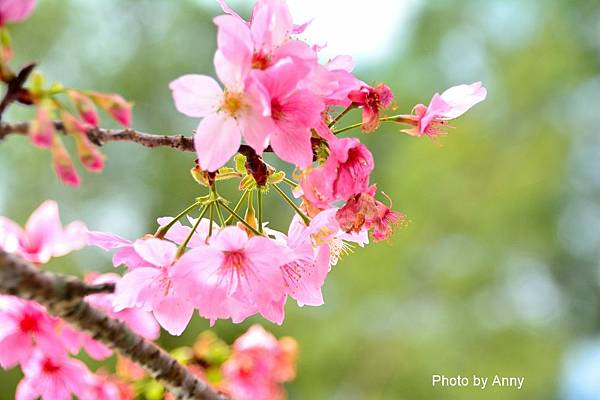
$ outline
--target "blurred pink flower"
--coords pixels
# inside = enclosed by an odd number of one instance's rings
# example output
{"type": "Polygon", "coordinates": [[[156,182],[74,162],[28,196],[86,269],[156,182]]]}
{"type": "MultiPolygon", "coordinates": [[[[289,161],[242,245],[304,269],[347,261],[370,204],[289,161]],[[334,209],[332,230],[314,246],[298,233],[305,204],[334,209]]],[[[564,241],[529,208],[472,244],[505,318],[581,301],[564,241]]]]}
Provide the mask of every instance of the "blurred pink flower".
{"type": "Polygon", "coordinates": [[[238,338],[233,345],[233,350],[230,359],[222,365],[221,369],[224,379],[224,387],[232,397],[238,400],[282,400],[286,397],[281,384],[294,378],[295,374],[295,365],[297,346],[292,338],[283,338],[278,341],[274,336],[258,325],[253,325],[246,333],[238,338]]]}
{"type": "Polygon", "coordinates": [[[0,0],[0,26],[4,25],[11,22],[20,22],[24,20],[32,13],[34,8],[35,8],[36,2],[35,0],[0,0]]]}
{"type": "Polygon", "coordinates": [[[64,400],[71,399],[73,394],[82,399],[88,386],[86,381],[90,373],[86,366],[81,361],[68,358],[66,355],[58,356],[52,356],[39,352],[35,352],[33,356],[24,364],[22,368],[24,376],[17,388],[15,400],[34,400],[40,397],[44,400],[64,400]]]}
{"type": "Polygon", "coordinates": [[[0,215],[0,247],[10,253],[16,254],[31,262],[42,264],[46,263],[53,257],[59,257],[81,248],[86,244],[84,233],[86,229],[82,222],[75,221],[63,228],[60,219],[57,202],[49,200],[43,203],[32,213],[23,229],[14,222],[0,215]]]}
{"type": "Polygon", "coordinates": [[[33,302],[24,300],[11,296],[0,296],[0,366],[6,369],[27,361],[31,356],[37,347],[49,354],[60,354],[65,353],[64,346],[57,336],[56,331],[58,320],[50,316],[43,307],[33,302]]]}

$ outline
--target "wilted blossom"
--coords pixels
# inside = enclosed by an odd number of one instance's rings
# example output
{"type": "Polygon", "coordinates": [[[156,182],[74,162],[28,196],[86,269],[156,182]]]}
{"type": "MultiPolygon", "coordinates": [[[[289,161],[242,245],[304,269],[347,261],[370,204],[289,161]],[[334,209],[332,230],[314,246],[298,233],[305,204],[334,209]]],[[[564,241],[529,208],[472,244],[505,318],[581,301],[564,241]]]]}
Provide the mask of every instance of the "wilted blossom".
{"type": "Polygon", "coordinates": [[[363,86],[358,90],[350,92],[348,96],[355,106],[362,108],[362,130],[368,133],[373,131],[379,127],[380,123],[379,119],[381,110],[391,105],[394,97],[390,88],[386,85],[382,83],[374,87],[363,86]]]}
{"type": "Polygon", "coordinates": [[[32,13],[34,9],[36,4],[36,0],[0,0],[0,26],[13,22],[20,22],[26,19],[32,13]]]}
{"type": "Polygon", "coordinates": [[[372,234],[373,239],[377,241],[385,240],[389,238],[393,232],[394,226],[406,224],[408,221],[405,215],[393,211],[383,203],[375,199],[376,187],[374,184],[367,192],[358,194],[349,199],[347,203],[336,212],[336,218],[341,229],[348,233],[358,233],[365,229],[373,229],[372,234]]]}
{"type": "Polygon", "coordinates": [[[280,385],[285,382],[291,380],[295,377],[295,365],[297,354],[297,344],[292,338],[283,338],[278,341],[274,336],[266,331],[260,325],[254,325],[243,335],[238,338],[233,345],[233,349],[231,357],[221,368],[224,379],[223,387],[235,400],[272,400],[285,399],[285,393],[280,385]]]}
{"type": "Polygon", "coordinates": [[[487,91],[480,81],[469,85],[464,84],[449,88],[441,94],[435,93],[428,107],[422,104],[416,105],[413,110],[414,115],[400,116],[401,122],[411,124],[415,127],[402,131],[413,136],[420,136],[425,135],[434,137],[435,136],[444,135],[443,128],[449,120],[459,117],[475,105],[485,99],[487,95],[487,91]]]}
{"type": "Polygon", "coordinates": [[[86,229],[82,222],[73,222],[63,228],[60,219],[57,202],[48,200],[43,203],[32,213],[27,222],[24,229],[7,218],[0,216],[0,248],[10,253],[16,254],[31,262],[42,264],[46,263],[53,257],[59,257],[81,248],[86,244],[84,233],[86,229]]]}
{"type": "Polygon", "coordinates": [[[370,175],[374,168],[374,161],[371,153],[357,138],[345,138],[341,139],[335,139],[329,142],[329,156],[323,165],[308,172],[303,178],[300,183],[305,198],[313,205],[322,209],[328,208],[332,202],[349,199],[353,195],[366,191],[369,186],[370,175]]]}

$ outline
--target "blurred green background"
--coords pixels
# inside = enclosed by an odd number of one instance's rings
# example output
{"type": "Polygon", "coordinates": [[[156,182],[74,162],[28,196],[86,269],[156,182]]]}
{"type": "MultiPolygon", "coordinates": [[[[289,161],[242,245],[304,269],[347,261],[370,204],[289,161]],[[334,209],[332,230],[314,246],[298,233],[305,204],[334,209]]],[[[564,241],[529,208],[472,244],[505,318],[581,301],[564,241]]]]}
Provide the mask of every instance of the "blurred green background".
{"type": "MultiPolygon", "coordinates": [[[[359,59],[356,73],[368,83],[387,82],[394,90],[399,111],[408,112],[416,102],[428,102],[432,94],[453,85],[483,80],[489,91],[489,99],[455,122],[449,136],[437,142],[400,135],[398,126],[384,125],[376,134],[361,137],[371,148],[378,164],[373,181],[394,199],[395,208],[408,214],[413,224],[397,232],[391,242],[371,245],[342,260],[332,271],[324,288],[325,306],[300,308],[289,300],[286,320],[281,328],[255,317],[238,326],[220,320],[214,329],[229,342],[257,321],[279,336],[292,335],[301,345],[297,380],[287,386],[290,399],[545,399],[600,399],[600,156],[600,2],[563,0],[450,0],[444,1],[411,1],[410,17],[398,21],[399,28],[382,57],[359,59]],[[525,376],[524,388],[469,389],[432,387],[432,374],[525,376]]],[[[34,59],[48,78],[74,87],[119,93],[135,102],[134,127],[150,132],[190,134],[197,122],[176,112],[169,96],[168,82],[185,73],[214,74],[212,63],[216,31],[211,19],[219,10],[207,1],[129,0],[42,0],[30,21],[13,28],[17,65],[34,59]]],[[[94,230],[108,230],[133,239],[155,229],[154,217],[177,214],[199,191],[188,173],[194,156],[163,149],[150,151],[133,144],[108,144],[102,149],[109,159],[102,175],[83,174],[83,186],[75,191],[58,183],[51,170],[49,154],[32,147],[25,137],[11,137],[0,144],[0,213],[22,223],[45,198],[59,200],[64,223],[79,218],[94,230]]],[[[47,268],[81,274],[90,270],[111,270],[110,256],[100,250],[87,249],[51,263],[47,268]]],[[[163,335],[159,342],[168,348],[190,343],[209,323],[196,316],[183,337],[163,335]]],[[[275,196],[268,197],[268,215],[276,228],[285,228],[292,214],[275,196]]],[[[0,370],[0,399],[12,399],[19,372],[0,370]]],[[[363,35],[374,43],[383,41],[361,25],[348,26],[340,17],[331,32],[363,30],[363,35]]],[[[14,106],[7,120],[30,119],[31,110],[14,106]]],[[[347,8],[371,7],[359,1],[338,3],[347,8]]],[[[247,16],[251,1],[235,3],[242,14],[247,16]]]]}

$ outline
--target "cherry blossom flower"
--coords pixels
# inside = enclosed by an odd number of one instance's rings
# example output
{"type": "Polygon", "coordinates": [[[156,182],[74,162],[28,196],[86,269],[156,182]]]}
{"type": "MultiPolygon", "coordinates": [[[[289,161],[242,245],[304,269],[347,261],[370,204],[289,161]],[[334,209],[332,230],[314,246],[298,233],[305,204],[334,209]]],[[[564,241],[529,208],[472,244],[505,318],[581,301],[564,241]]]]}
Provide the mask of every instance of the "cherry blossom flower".
{"type": "Polygon", "coordinates": [[[0,0],[0,26],[4,25],[11,22],[20,22],[24,20],[32,13],[34,9],[36,4],[36,0],[0,0]]]}
{"type": "Polygon", "coordinates": [[[14,222],[0,215],[0,247],[10,253],[16,254],[31,262],[42,264],[46,263],[53,257],[59,257],[81,248],[86,244],[84,232],[87,228],[80,222],[74,222],[63,228],[60,219],[57,202],[48,200],[41,204],[31,215],[23,229],[14,222]]]}
{"type": "Polygon", "coordinates": [[[82,398],[84,400],[134,400],[135,397],[133,389],[129,386],[113,377],[99,374],[87,374],[86,379],[86,388],[82,398]]]}
{"type": "Polygon", "coordinates": [[[371,132],[378,128],[380,124],[379,118],[381,109],[390,106],[394,97],[389,87],[382,83],[375,87],[363,86],[358,90],[353,91],[348,94],[349,99],[357,106],[363,109],[361,129],[367,133],[371,132]]]}
{"type": "Polygon", "coordinates": [[[324,303],[321,290],[330,269],[329,261],[330,257],[329,246],[325,243],[315,248],[310,233],[315,228],[309,229],[298,216],[295,216],[290,225],[287,236],[269,229],[267,231],[278,239],[293,252],[293,259],[280,267],[285,282],[287,294],[296,300],[300,306],[306,305],[319,306],[324,303]]]}
{"type": "Polygon", "coordinates": [[[297,351],[297,344],[292,338],[283,338],[278,341],[274,336],[258,325],[254,325],[243,335],[238,338],[233,345],[233,351],[231,357],[222,367],[225,388],[233,398],[240,400],[263,400],[284,399],[285,395],[280,384],[295,378],[295,363],[297,351]]]}
{"type": "Polygon", "coordinates": [[[115,313],[135,307],[152,313],[160,325],[173,335],[180,335],[188,324],[192,316],[194,308],[191,299],[174,289],[177,277],[174,276],[172,266],[175,260],[177,248],[173,243],[153,238],[138,240],[133,244],[133,249],[148,265],[135,268],[126,274],[117,283],[113,305],[115,313]]]}
{"type": "Polygon", "coordinates": [[[39,351],[34,353],[30,359],[22,366],[24,377],[18,385],[15,398],[17,400],[34,400],[40,397],[45,400],[69,400],[74,394],[82,399],[87,388],[86,380],[90,373],[86,366],[81,361],[68,358],[66,355],[58,356],[52,356],[39,351]]]}
{"type": "Polygon", "coordinates": [[[448,120],[454,119],[462,115],[472,107],[485,99],[487,95],[487,91],[480,81],[469,85],[464,84],[452,87],[441,94],[435,93],[428,107],[422,104],[416,105],[413,110],[414,115],[409,115],[401,116],[401,122],[409,123],[415,126],[411,128],[402,131],[413,136],[421,136],[425,135],[433,137],[445,134],[442,130],[448,120]]]}
{"type": "Polygon", "coordinates": [[[108,113],[115,121],[128,128],[131,124],[132,116],[132,104],[127,101],[120,95],[95,92],[89,93],[89,98],[99,107],[108,113]]]}
{"type": "Polygon", "coordinates": [[[236,153],[241,143],[242,136],[260,154],[266,146],[266,142],[262,138],[266,121],[265,115],[269,115],[270,111],[265,103],[264,95],[257,90],[255,86],[246,88],[245,81],[248,71],[244,69],[242,65],[228,62],[221,53],[217,52],[215,56],[215,64],[217,73],[225,86],[224,92],[213,78],[202,75],[185,75],[172,82],[170,86],[176,107],[178,111],[190,117],[203,118],[198,127],[194,136],[194,141],[198,158],[198,163],[203,170],[214,171],[221,167],[236,153]]]}
{"type": "Polygon", "coordinates": [[[60,354],[65,352],[63,345],[56,335],[58,320],[50,316],[43,307],[34,302],[22,300],[12,296],[0,296],[0,365],[4,368],[10,368],[29,359],[36,348],[42,349],[45,353],[54,354],[60,354]]]}
{"type": "Polygon", "coordinates": [[[211,320],[232,318],[233,322],[240,322],[248,316],[258,312],[271,321],[280,324],[283,320],[283,305],[285,298],[285,284],[279,267],[290,260],[291,253],[273,240],[260,236],[249,237],[245,231],[236,227],[226,227],[209,240],[209,245],[192,249],[181,257],[173,270],[173,275],[177,277],[176,287],[178,291],[195,297],[195,303],[199,309],[200,315],[211,320]]]}
{"type": "Polygon", "coordinates": [[[374,167],[373,155],[357,138],[343,138],[329,141],[330,155],[322,166],[312,170],[305,175],[300,183],[305,198],[314,205],[322,209],[328,208],[332,202],[339,200],[346,200],[355,194],[363,192],[368,189],[370,175],[374,167]]]}
{"type": "Polygon", "coordinates": [[[272,124],[271,134],[268,138],[275,153],[282,159],[303,168],[309,166],[313,160],[311,138],[312,134],[311,129],[317,126],[321,120],[321,113],[325,106],[323,100],[308,90],[299,88],[299,83],[311,71],[306,66],[292,62],[292,58],[285,58],[267,70],[254,72],[253,76],[258,84],[267,92],[271,111],[270,120],[272,124]]]}

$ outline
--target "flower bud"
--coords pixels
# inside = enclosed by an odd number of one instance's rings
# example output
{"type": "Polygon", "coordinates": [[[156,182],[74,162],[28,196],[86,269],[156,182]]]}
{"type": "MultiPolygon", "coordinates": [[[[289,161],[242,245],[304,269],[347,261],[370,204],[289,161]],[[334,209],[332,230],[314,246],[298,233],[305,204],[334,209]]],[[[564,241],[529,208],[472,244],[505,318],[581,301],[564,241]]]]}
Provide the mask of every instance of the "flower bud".
{"type": "Polygon", "coordinates": [[[61,111],[61,118],[66,132],[70,133],[73,135],[76,145],[77,152],[81,163],[88,170],[92,172],[99,172],[103,170],[104,166],[104,157],[87,137],[88,126],[84,122],[79,120],[71,114],[65,111],[61,111]]]}
{"type": "Polygon", "coordinates": [[[51,146],[51,150],[55,172],[61,181],[67,185],[76,187],[80,185],[80,179],[75,169],[72,161],[61,140],[55,136],[51,146]]]}
{"type": "Polygon", "coordinates": [[[93,126],[97,127],[99,123],[99,118],[96,107],[90,98],[84,94],[78,91],[73,90],[69,90],[67,94],[73,103],[83,120],[89,124],[93,126]]]}
{"type": "Polygon", "coordinates": [[[115,94],[107,94],[95,92],[90,93],[90,97],[94,102],[98,106],[110,114],[112,118],[125,127],[130,127],[132,115],[131,117],[132,104],[128,102],[119,95],[115,94]]]}
{"type": "Polygon", "coordinates": [[[38,105],[36,108],[36,118],[31,122],[29,130],[29,135],[33,144],[38,147],[47,149],[51,147],[53,143],[53,139],[55,131],[54,125],[48,108],[42,105],[38,105]]]}

